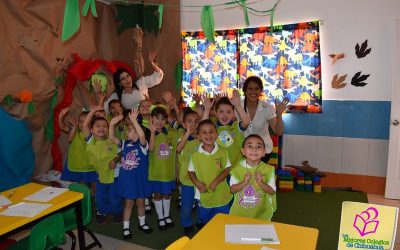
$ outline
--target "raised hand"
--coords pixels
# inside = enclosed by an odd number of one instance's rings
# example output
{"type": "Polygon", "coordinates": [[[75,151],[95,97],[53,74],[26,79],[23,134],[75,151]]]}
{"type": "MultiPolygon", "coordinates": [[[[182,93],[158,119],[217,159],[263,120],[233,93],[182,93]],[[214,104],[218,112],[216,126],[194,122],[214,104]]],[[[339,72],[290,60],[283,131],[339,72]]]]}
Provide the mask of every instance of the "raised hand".
{"type": "Polygon", "coordinates": [[[115,117],[112,118],[110,122],[110,125],[114,125],[118,123],[123,119],[123,115],[122,114],[115,117]]]}
{"type": "Polygon", "coordinates": [[[150,124],[149,129],[151,132],[151,133],[155,133],[157,130],[157,126],[152,122],[154,121],[150,120],[150,124]]]}
{"type": "Polygon", "coordinates": [[[133,108],[129,114],[129,118],[133,123],[138,120],[137,119],[137,118],[139,114],[139,111],[136,107],[134,110],[133,108]]]}
{"type": "Polygon", "coordinates": [[[93,86],[94,93],[96,93],[97,94],[102,92],[102,90],[101,83],[99,79],[94,79],[93,82],[92,86],[93,86]]]}
{"type": "Polygon", "coordinates": [[[230,97],[229,99],[233,106],[237,106],[240,105],[240,95],[238,91],[237,90],[233,90],[232,95],[231,99],[230,97]]]}
{"type": "Polygon", "coordinates": [[[211,109],[213,105],[215,100],[211,100],[211,98],[204,96],[202,96],[202,100],[204,108],[210,110],[211,110],[211,109]]]}
{"type": "Polygon", "coordinates": [[[284,98],[282,102],[278,102],[276,99],[275,102],[276,114],[277,114],[281,115],[286,109],[289,102],[290,101],[286,98],[284,98]]]}
{"type": "Polygon", "coordinates": [[[169,91],[164,91],[162,94],[162,98],[163,98],[166,104],[171,104],[171,102],[173,98],[172,93],[169,91]]]}

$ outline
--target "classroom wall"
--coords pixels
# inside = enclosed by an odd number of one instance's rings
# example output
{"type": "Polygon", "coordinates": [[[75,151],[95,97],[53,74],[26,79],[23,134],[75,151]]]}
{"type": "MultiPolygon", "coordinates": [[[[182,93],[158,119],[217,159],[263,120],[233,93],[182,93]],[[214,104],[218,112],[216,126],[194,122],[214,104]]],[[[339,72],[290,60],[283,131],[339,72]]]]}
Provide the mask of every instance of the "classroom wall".
{"type": "MultiPolygon", "coordinates": [[[[386,173],[389,132],[393,60],[394,36],[394,20],[399,18],[400,1],[394,0],[339,0],[335,1],[323,0],[281,0],[275,12],[274,24],[285,24],[316,20],[320,20],[320,38],[321,46],[323,114],[284,114],[285,131],[282,156],[283,164],[300,164],[304,159],[322,171],[329,172],[326,183],[333,186],[348,186],[373,193],[383,193],[386,173]],[[354,45],[363,43],[367,39],[372,52],[359,60],[354,53],[354,45]],[[364,74],[370,74],[365,87],[355,87],[350,84],[352,76],[360,71],[364,74]],[[347,73],[347,86],[341,89],[332,89],[331,80],[335,74],[343,75],[347,73]],[[333,53],[345,53],[345,57],[332,66],[329,55],[333,53]]],[[[245,27],[243,12],[239,7],[214,7],[215,29],[241,28],[245,27]]],[[[181,29],[185,31],[201,30],[200,17],[201,9],[185,8],[184,5],[198,5],[197,0],[181,0],[182,9],[181,29]]],[[[269,16],[257,16],[249,13],[251,27],[269,26],[269,16]]],[[[253,1],[249,6],[258,10],[269,10],[276,1],[253,1]]],[[[207,3],[214,4],[223,3],[228,1],[214,0],[207,3]]]]}

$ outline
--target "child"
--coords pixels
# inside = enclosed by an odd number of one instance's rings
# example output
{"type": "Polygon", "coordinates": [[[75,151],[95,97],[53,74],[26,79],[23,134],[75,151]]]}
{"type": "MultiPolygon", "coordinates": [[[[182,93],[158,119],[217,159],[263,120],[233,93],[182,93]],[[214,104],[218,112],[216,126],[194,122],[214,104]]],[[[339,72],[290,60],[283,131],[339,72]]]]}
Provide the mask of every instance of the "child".
{"type": "Polygon", "coordinates": [[[170,210],[170,202],[172,190],[175,188],[175,165],[176,139],[176,134],[174,130],[165,128],[167,118],[167,114],[165,109],[161,107],[155,107],[151,113],[151,123],[150,128],[151,134],[149,144],[149,178],[154,196],[154,203],[158,218],[158,225],[160,230],[164,230],[168,227],[175,226],[169,214],[170,210]]]}
{"type": "Polygon", "coordinates": [[[203,225],[213,218],[216,213],[228,213],[230,208],[230,202],[232,198],[226,179],[229,173],[231,166],[226,150],[218,146],[216,140],[218,136],[216,126],[212,121],[207,119],[200,122],[197,129],[198,137],[202,143],[200,145],[198,151],[193,153],[191,156],[188,169],[189,176],[196,188],[195,198],[200,200],[198,210],[199,219],[202,224],[203,225]]]}
{"type": "Polygon", "coordinates": [[[111,141],[107,139],[108,130],[108,120],[104,117],[100,116],[92,118],[96,112],[104,108],[100,106],[96,106],[91,109],[83,124],[83,131],[87,142],[86,151],[88,155],[90,165],[94,167],[98,175],[98,179],[96,183],[96,187],[95,200],[97,212],[97,222],[100,224],[104,224],[108,214],[114,214],[114,223],[120,223],[122,218],[122,204],[121,199],[117,193],[117,187],[114,170],[119,159],[117,146],[111,141]]]}
{"type": "Polygon", "coordinates": [[[190,236],[194,231],[192,219],[192,212],[194,200],[194,187],[192,182],[189,177],[188,172],[188,167],[190,158],[192,154],[198,150],[200,142],[197,138],[196,134],[197,130],[197,126],[199,122],[199,116],[196,112],[189,108],[184,114],[183,119],[184,134],[181,135],[176,150],[178,154],[179,170],[179,180],[181,184],[181,204],[180,215],[181,223],[184,228],[185,235],[190,236]]]}
{"type": "MultiPolygon", "coordinates": [[[[120,101],[118,100],[111,100],[108,104],[109,112],[110,110],[110,115],[107,116],[108,121],[111,121],[111,119],[120,115],[122,115],[126,116],[130,112],[124,110],[120,101]]],[[[115,124],[115,135],[118,139],[123,140],[127,139],[128,129],[124,121],[121,121],[117,124],[115,124]]]]}
{"type": "Polygon", "coordinates": [[[109,139],[121,147],[122,153],[122,162],[119,175],[118,188],[120,196],[125,199],[125,202],[123,216],[123,238],[126,239],[132,238],[130,227],[130,219],[133,206],[136,198],[139,222],[139,229],[145,233],[150,233],[153,231],[145,221],[145,213],[144,198],[150,196],[151,192],[148,180],[148,168],[147,143],[143,130],[137,121],[138,111],[139,110],[135,109],[129,113],[128,129],[129,127],[128,139],[122,141],[115,136],[115,125],[119,123],[124,117],[121,115],[115,117],[111,120],[109,132],[109,139]]]}
{"type": "Polygon", "coordinates": [[[230,214],[261,219],[264,220],[270,220],[276,208],[276,197],[275,193],[276,189],[275,184],[275,172],[273,167],[261,161],[261,159],[265,154],[265,145],[263,140],[259,135],[251,134],[244,141],[241,151],[245,159],[240,161],[231,171],[230,188],[231,192],[234,193],[234,201],[230,211],[230,214]]]}
{"type": "Polygon", "coordinates": [[[96,172],[93,167],[89,165],[89,161],[86,152],[86,143],[84,135],[82,131],[83,129],[83,124],[89,112],[85,110],[80,113],[77,122],[74,118],[70,122],[70,126],[67,126],[64,121],[66,115],[69,111],[69,107],[60,111],[59,119],[60,129],[64,132],[68,134],[68,139],[70,144],[68,150],[68,157],[64,167],[61,175],[61,179],[65,181],[77,182],[90,183],[92,184],[92,189],[94,192],[94,184],[98,177],[96,172]]]}
{"type": "MultiPolygon", "coordinates": [[[[227,150],[228,152],[230,163],[235,164],[239,160],[240,156],[240,152],[241,144],[244,138],[243,133],[246,129],[250,123],[250,118],[243,108],[240,103],[240,99],[238,91],[233,91],[232,98],[222,97],[216,102],[215,107],[217,121],[216,122],[218,134],[217,142],[219,146],[227,150]],[[240,123],[235,118],[235,109],[240,117],[240,123]]],[[[210,99],[206,98],[204,104],[205,109],[203,115],[203,119],[208,119],[210,111],[212,107],[213,102],[210,101],[210,99]]]]}

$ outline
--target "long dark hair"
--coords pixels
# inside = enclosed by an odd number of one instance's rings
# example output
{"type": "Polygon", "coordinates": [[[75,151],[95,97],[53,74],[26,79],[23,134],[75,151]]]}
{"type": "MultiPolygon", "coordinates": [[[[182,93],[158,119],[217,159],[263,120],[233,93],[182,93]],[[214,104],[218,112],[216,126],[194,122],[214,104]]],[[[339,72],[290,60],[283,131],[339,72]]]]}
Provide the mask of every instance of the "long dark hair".
{"type": "Polygon", "coordinates": [[[116,92],[119,100],[121,100],[122,92],[123,92],[123,88],[121,85],[120,75],[125,72],[129,74],[131,76],[132,80],[132,86],[134,89],[138,89],[138,87],[136,84],[136,79],[133,79],[130,73],[126,70],[122,68],[117,69],[113,75],[113,81],[115,89],[114,93],[115,92],[116,92]]]}
{"type": "Polygon", "coordinates": [[[244,104],[244,109],[247,113],[247,98],[246,93],[248,86],[250,82],[254,82],[258,85],[262,92],[263,90],[263,84],[262,79],[256,76],[250,76],[244,81],[242,89],[245,95],[244,104]]]}

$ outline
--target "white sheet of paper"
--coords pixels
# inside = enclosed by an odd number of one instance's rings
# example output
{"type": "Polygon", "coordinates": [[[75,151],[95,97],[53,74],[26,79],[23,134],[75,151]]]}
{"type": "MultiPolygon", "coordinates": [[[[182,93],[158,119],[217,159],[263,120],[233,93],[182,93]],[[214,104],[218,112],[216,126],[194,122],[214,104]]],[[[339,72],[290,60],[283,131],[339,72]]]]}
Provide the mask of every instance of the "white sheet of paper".
{"type": "Polygon", "coordinates": [[[2,195],[0,195],[0,207],[10,204],[11,202],[9,199],[2,195]]]}
{"type": "Polygon", "coordinates": [[[270,224],[266,225],[252,224],[225,224],[225,242],[243,244],[281,244],[275,230],[274,225],[270,224]]]}
{"type": "Polygon", "coordinates": [[[7,208],[7,209],[0,213],[0,215],[9,216],[10,216],[33,217],[49,207],[53,205],[51,204],[45,204],[33,203],[25,202],[21,202],[7,208]]]}
{"type": "Polygon", "coordinates": [[[69,190],[65,188],[46,187],[24,198],[24,200],[30,201],[47,202],[65,192],[69,190]]]}

